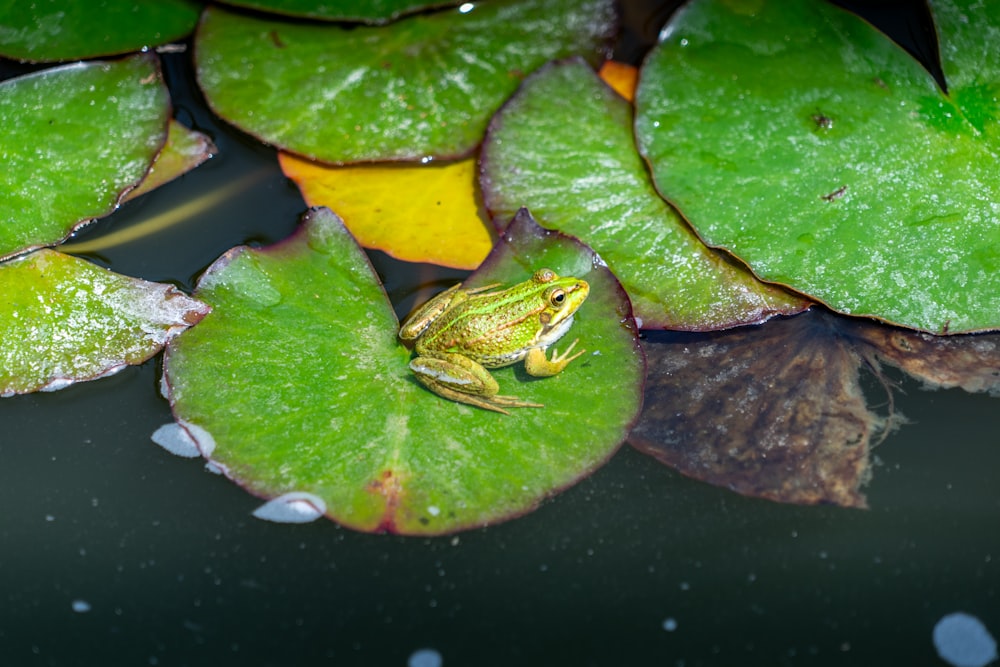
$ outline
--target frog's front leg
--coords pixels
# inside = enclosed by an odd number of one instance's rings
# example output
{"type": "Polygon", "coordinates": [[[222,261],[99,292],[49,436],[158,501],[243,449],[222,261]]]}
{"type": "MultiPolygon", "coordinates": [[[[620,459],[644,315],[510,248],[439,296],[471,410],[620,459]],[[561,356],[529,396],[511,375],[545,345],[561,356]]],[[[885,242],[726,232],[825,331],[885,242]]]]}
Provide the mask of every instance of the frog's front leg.
{"type": "Polygon", "coordinates": [[[551,360],[546,357],[546,348],[531,348],[525,357],[525,369],[530,375],[538,377],[549,377],[560,373],[570,362],[584,354],[586,350],[581,350],[569,356],[578,341],[576,338],[561,355],[554,347],[551,360]]]}
{"type": "Polygon", "coordinates": [[[431,391],[447,399],[502,413],[509,414],[504,407],[542,407],[544,405],[523,401],[515,397],[498,395],[499,386],[487,369],[478,363],[462,355],[447,353],[440,353],[435,356],[422,355],[413,359],[409,366],[421,383],[431,391]]]}

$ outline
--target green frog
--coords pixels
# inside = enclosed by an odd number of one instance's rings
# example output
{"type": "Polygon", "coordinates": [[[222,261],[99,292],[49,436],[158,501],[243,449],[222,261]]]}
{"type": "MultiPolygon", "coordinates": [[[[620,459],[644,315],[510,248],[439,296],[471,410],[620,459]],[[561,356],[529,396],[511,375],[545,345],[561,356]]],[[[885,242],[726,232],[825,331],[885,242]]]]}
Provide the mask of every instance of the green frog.
{"type": "Polygon", "coordinates": [[[503,290],[496,290],[497,284],[464,290],[459,284],[435,296],[422,306],[414,310],[401,326],[399,336],[402,341],[415,341],[416,357],[410,362],[410,368],[422,384],[438,395],[451,400],[506,414],[509,407],[545,407],[510,396],[499,395],[499,386],[487,369],[503,367],[524,360],[526,372],[537,377],[548,377],[560,373],[572,361],[585,353],[583,349],[571,355],[578,338],[560,355],[554,347],[551,359],[546,357],[546,349],[566,334],[573,323],[574,315],[589,294],[589,283],[575,277],[561,277],[551,270],[543,268],[536,271],[531,279],[503,290]]]}

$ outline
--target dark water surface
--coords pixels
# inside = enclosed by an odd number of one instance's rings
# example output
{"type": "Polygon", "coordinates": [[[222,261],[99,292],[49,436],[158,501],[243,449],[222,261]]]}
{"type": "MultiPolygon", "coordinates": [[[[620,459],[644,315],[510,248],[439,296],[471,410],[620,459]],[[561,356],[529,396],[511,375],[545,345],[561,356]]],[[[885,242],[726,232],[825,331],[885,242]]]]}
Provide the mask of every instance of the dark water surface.
{"type": "MultiPolygon", "coordinates": [[[[159,362],[155,360],[107,379],[56,392],[0,400],[0,541],[0,665],[379,665],[469,665],[939,665],[930,636],[938,618],[965,610],[1000,635],[1000,457],[998,400],[954,390],[930,392],[903,378],[896,407],[913,421],[878,446],[868,511],[795,507],[748,499],[682,477],[627,446],[596,474],[523,518],[495,527],[434,539],[358,534],[325,521],[303,526],[274,525],[250,517],[260,501],[193,461],[176,458],[150,442],[149,435],[172,416],[158,392],[159,362]]],[[[241,242],[270,243],[289,235],[305,205],[278,171],[273,152],[215,122],[191,89],[187,55],[171,55],[166,67],[180,118],[215,137],[221,154],[191,175],[125,208],[90,234],[119,228],[243,178],[250,184],[222,207],[205,211],[167,232],[99,253],[98,261],[126,274],[191,286],[198,273],[224,250],[241,242]]],[[[415,283],[462,274],[405,266],[375,252],[375,261],[400,312],[410,309],[415,283]]],[[[641,49],[668,14],[655,4],[628,3],[629,32],[641,49]]],[[[921,32],[903,21],[901,38],[921,32]]],[[[887,3],[874,8],[896,18],[887,3]]]]}

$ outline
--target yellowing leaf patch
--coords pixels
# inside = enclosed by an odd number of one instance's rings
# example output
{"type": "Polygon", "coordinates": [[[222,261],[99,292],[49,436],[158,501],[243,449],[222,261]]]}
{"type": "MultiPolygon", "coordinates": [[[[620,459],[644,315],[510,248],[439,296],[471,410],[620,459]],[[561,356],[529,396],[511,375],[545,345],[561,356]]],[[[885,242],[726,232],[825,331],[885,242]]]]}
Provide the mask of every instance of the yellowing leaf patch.
{"type": "Polygon", "coordinates": [[[617,93],[629,102],[633,102],[638,78],[638,69],[632,65],[612,60],[607,60],[602,65],[598,73],[601,79],[617,93]]]}
{"type": "Polygon", "coordinates": [[[410,164],[370,164],[343,166],[329,166],[305,160],[287,153],[279,153],[279,160],[284,173],[295,182],[309,206],[328,206],[340,215],[348,228],[362,246],[383,251],[401,260],[432,263],[462,269],[474,269],[480,264],[494,244],[494,236],[477,198],[475,157],[455,162],[414,165],[410,164]]]}

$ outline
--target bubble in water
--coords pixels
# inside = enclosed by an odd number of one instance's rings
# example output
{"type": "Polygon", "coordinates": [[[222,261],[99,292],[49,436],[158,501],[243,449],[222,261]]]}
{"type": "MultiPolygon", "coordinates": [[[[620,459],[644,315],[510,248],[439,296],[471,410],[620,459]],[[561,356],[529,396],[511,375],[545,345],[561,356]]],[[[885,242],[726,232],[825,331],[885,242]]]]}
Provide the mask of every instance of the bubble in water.
{"type": "Polygon", "coordinates": [[[677,629],[678,625],[676,619],[669,617],[663,621],[662,625],[663,629],[669,632],[672,632],[677,629]]]}
{"type": "Polygon", "coordinates": [[[998,658],[996,641],[979,619],[962,611],[943,616],[934,627],[932,637],[935,648],[942,659],[955,667],[983,667],[998,658]]]}
{"type": "Polygon", "coordinates": [[[79,613],[86,613],[90,611],[91,607],[90,603],[82,599],[72,600],[71,606],[73,611],[79,613]]]}
{"type": "Polygon", "coordinates": [[[442,667],[443,661],[441,654],[433,649],[419,649],[409,656],[407,667],[442,667]]]}

